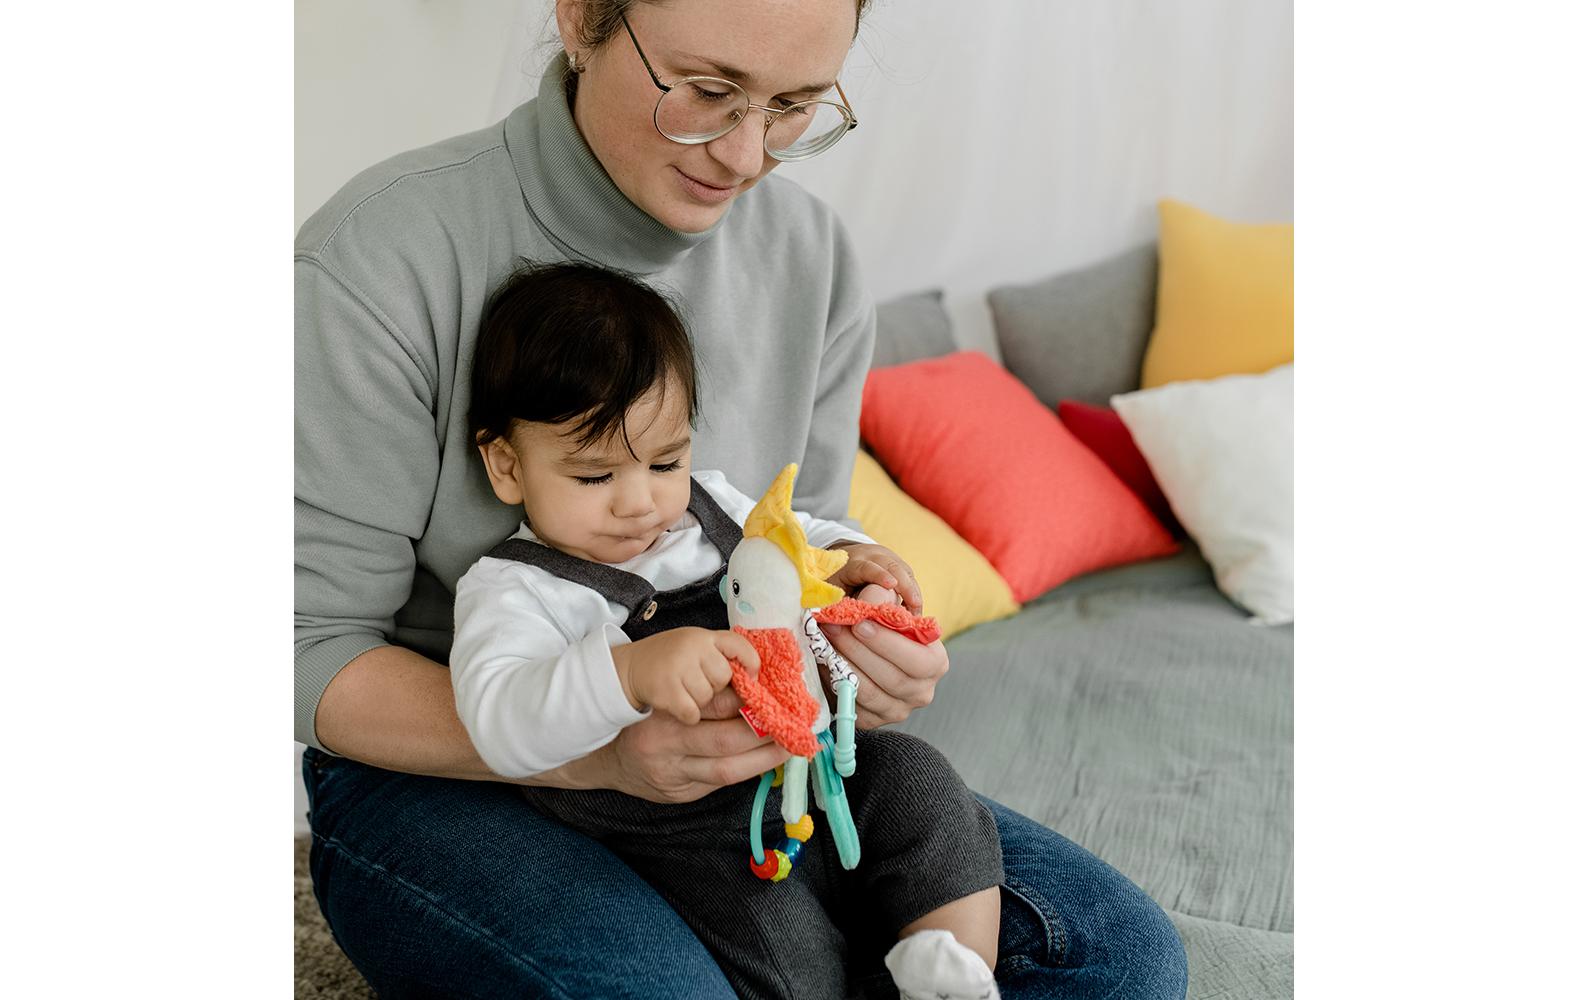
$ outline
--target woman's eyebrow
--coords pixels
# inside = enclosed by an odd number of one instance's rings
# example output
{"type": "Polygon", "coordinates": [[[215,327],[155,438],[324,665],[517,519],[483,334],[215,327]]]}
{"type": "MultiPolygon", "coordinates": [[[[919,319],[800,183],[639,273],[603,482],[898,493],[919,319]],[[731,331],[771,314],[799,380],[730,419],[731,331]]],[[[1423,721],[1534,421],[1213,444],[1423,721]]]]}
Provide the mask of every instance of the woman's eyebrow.
{"type": "MultiPolygon", "coordinates": [[[[712,70],[714,74],[744,86],[752,86],[757,82],[753,74],[705,57],[692,54],[684,54],[680,58],[712,70]]],[[[832,81],[782,91],[785,93],[810,93],[821,94],[835,86],[832,81]]]]}

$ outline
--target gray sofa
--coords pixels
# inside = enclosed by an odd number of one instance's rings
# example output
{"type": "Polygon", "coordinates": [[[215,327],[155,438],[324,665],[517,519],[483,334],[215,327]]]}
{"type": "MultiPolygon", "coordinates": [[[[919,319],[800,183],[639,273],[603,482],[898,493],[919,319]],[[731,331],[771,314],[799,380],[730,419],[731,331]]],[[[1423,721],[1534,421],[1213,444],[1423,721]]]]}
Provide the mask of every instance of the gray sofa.
{"type": "MultiPolygon", "coordinates": [[[[1144,888],[1169,913],[1187,948],[1191,1000],[1268,1000],[1292,995],[1292,628],[1257,628],[1215,588],[1209,567],[1189,544],[1178,556],[1101,571],[1067,583],[1029,603],[1016,616],[973,628],[949,640],[952,667],[933,704],[903,725],[942,749],[973,788],[1046,824],[1092,851],[1144,888]]],[[[1006,366],[1048,404],[1070,397],[1103,404],[1111,393],[1133,390],[1152,322],[1157,257],[1147,246],[1078,272],[990,295],[999,349],[1006,366]]],[[[369,996],[367,989],[330,940],[309,893],[299,842],[297,978],[298,997],[369,996]]],[[[956,349],[940,295],[932,291],[880,305],[876,364],[893,364],[956,349]]]]}
{"type": "MultiPolygon", "coordinates": [[[[973,628],[950,639],[951,667],[931,705],[902,726],[942,749],[973,788],[1050,826],[1098,855],[1145,889],[1169,914],[1187,947],[1191,1000],[1261,1000],[1292,996],[1292,627],[1256,627],[1216,589],[1210,569],[1189,543],[1174,557],[1108,569],[1069,582],[1027,604],[1016,616],[973,628]]],[[[1082,270],[1025,286],[997,289],[989,296],[999,351],[1006,366],[1049,406],[1064,397],[1105,404],[1111,394],[1133,390],[1153,321],[1156,275],[1155,248],[1144,246],[1082,270]]],[[[955,349],[947,319],[934,292],[880,305],[877,364],[898,363],[955,349]]]]}

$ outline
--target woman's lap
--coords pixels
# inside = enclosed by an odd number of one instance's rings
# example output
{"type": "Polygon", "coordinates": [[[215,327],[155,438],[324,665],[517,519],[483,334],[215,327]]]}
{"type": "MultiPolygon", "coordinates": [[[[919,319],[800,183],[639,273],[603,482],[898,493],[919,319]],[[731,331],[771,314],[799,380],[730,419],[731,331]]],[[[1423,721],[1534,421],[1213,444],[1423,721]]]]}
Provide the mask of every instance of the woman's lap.
{"type": "MultiPolygon", "coordinates": [[[[382,997],[499,995],[730,998],[734,995],[713,960],[675,912],[620,860],[595,843],[536,813],[513,786],[412,776],[377,769],[310,750],[305,754],[305,778],[311,798],[311,866],[317,897],[338,942],[382,997]]],[[[985,798],[997,821],[1007,870],[997,979],[1008,1000],[1041,997],[1184,997],[1186,960],[1178,938],[1158,906],[1114,870],[1060,835],[985,798]]]]}

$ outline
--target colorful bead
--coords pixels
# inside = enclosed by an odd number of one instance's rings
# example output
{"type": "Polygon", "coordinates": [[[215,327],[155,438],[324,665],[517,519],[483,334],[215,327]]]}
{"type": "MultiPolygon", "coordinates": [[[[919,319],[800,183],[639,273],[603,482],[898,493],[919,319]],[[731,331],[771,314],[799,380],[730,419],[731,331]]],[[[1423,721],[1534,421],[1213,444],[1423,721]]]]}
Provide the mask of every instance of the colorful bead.
{"type": "Polygon", "coordinates": [[[752,856],[750,863],[751,871],[760,879],[765,880],[770,879],[775,880],[779,877],[777,873],[779,867],[778,856],[779,852],[773,851],[766,854],[762,862],[757,863],[752,856]]]}
{"type": "Polygon", "coordinates": [[[789,838],[802,843],[812,836],[814,828],[812,817],[807,812],[796,824],[785,824],[785,832],[789,838]]]}
{"type": "Polygon", "coordinates": [[[772,787],[780,787],[784,779],[784,774],[783,765],[780,764],[775,766],[772,787]]]}
{"type": "Polygon", "coordinates": [[[793,866],[789,856],[780,850],[771,853],[776,857],[777,868],[776,873],[772,875],[772,881],[777,882],[781,881],[787,877],[791,871],[793,866]]]}
{"type": "Polygon", "coordinates": [[[791,867],[797,864],[799,856],[804,846],[803,842],[791,839],[786,839],[781,848],[781,853],[785,854],[789,859],[791,867]]]}

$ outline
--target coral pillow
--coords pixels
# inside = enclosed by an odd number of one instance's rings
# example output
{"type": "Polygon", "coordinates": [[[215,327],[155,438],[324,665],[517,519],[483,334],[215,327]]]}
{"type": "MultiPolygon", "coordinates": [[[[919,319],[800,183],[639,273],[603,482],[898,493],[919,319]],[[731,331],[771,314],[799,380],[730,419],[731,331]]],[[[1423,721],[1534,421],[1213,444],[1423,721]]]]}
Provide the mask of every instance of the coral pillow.
{"type": "Polygon", "coordinates": [[[1159,269],[1155,324],[1143,360],[1141,388],[1149,388],[1179,381],[1210,379],[1232,374],[1258,374],[1293,360],[1293,226],[1289,224],[1248,225],[1225,221],[1185,204],[1168,200],[1160,202],[1159,269]]]}
{"type": "Polygon", "coordinates": [[[869,372],[865,386],[861,417],[861,436],[904,491],[938,516],[989,560],[1022,603],[1077,575],[1113,565],[1171,554],[1178,546],[1139,498],[1018,380],[985,355],[971,350],[869,372]]]}
{"type": "Polygon", "coordinates": [[[1184,531],[1144,457],[1134,441],[1122,418],[1112,408],[1071,400],[1062,400],[1056,409],[1064,426],[1106,463],[1110,468],[1146,505],[1174,536],[1183,537],[1184,531]]]}
{"type": "Polygon", "coordinates": [[[869,536],[898,553],[911,567],[922,590],[925,614],[936,618],[945,638],[979,623],[1011,615],[1020,609],[1008,585],[989,562],[941,519],[909,497],[890,478],[873,457],[861,451],[857,456],[851,486],[849,514],[869,536]]]}

